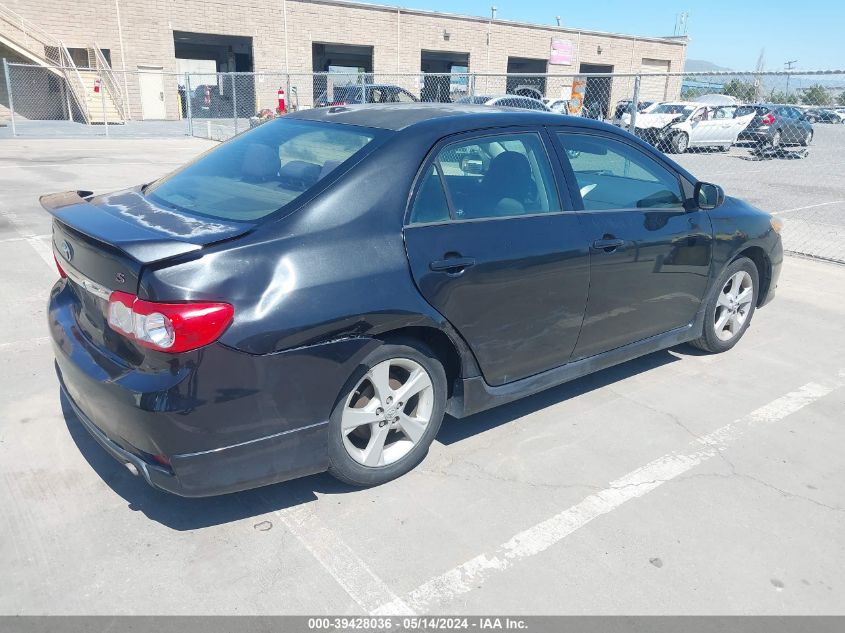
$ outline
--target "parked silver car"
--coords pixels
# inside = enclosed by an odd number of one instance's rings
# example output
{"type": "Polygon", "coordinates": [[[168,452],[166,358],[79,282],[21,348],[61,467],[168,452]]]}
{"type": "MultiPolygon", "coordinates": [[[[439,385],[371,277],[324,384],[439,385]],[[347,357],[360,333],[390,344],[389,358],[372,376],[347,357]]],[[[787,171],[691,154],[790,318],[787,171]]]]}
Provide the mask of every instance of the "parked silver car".
{"type": "Polygon", "coordinates": [[[455,102],[458,103],[504,107],[510,107],[548,112],[551,112],[550,108],[535,98],[509,94],[494,96],[486,96],[480,95],[463,97],[455,102]]]}

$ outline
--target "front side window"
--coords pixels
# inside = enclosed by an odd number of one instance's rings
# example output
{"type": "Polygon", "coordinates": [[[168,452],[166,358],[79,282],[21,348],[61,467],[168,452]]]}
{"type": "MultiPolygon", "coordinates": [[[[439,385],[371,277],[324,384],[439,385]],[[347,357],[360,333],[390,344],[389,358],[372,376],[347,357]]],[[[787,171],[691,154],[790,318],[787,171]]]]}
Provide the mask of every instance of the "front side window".
{"type": "Polygon", "coordinates": [[[292,202],[338,167],[364,150],[381,132],[367,128],[325,123],[280,119],[262,125],[223,144],[149,187],[146,193],[153,202],[175,210],[223,219],[248,221],[266,216],[292,202]]]}
{"type": "Polygon", "coordinates": [[[540,136],[534,133],[517,133],[485,136],[448,145],[440,151],[434,163],[442,175],[449,193],[455,219],[470,219],[515,216],[559,211],[560,207],[548,157],[540,136]]]}
{"type": "Polygon", "coordinates": [[[592,211],[630,209],[684,209],[684,197],[678,176],[641,151],[623,142],[601,136],[559,133],[558,137],[565,150],[576,179],[585,210],[592,211]]]}

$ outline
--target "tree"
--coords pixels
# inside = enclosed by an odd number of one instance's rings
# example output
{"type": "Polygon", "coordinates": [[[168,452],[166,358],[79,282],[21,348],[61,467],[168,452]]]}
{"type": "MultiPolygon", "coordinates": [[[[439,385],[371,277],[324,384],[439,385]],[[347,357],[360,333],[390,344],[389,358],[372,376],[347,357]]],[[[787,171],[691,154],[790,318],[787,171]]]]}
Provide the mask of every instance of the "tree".
{"type": "Polygon", "coordinates": [[[806,89],[802,97],[803,103],[809,105],[825,106],[830,104],[832,100],[830,94],[824,86],[820,84],[815,84],[806,89]]]}
{"type": "Polygon", "coordinates": [[[756,101],[756,89],[753,82],[748,82],[735,78],[729,81],[724,85],[722,90],[723,94],[735,97],[736,98],[741,101],[756,101]]]}
{"type": "Polygon", "coordinates": [[[799,96],[795,93],[788,93],[781,91],[773,91],[769,94],[769,101],[773,103],[790,104],[795,104],[799,103],[799,96]]]}

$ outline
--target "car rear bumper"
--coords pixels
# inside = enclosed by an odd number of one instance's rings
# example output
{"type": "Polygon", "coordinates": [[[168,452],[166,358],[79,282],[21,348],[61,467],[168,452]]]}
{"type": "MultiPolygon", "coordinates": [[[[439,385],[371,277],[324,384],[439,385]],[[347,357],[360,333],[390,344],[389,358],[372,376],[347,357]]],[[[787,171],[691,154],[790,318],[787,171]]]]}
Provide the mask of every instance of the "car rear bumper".
{"type": "Polygon", "coordinates": [[[119,462],[131,465],[150,485],[183,496],[206,496],[246,489],[324,471],[327,467],[327,425],[336,398],[356,366],[380,342],[365,338],[353,338],[267,355],[249,355],[216,343],[188,355],[172,355],[172,365],[164,371],[129,366],[91,342],[79,327],[63,281],[52,289],[48,315],[58,377],[63,391],[83,426],[119,462]]]}
{"type": "Polygon", "coordinates": [[[773,131],[772,127],[764,130],[754,129],[756,130],[743,130],[738,136],[738,141],[751,141],[759,143],[764,143],[770,141],[773,131]]]}

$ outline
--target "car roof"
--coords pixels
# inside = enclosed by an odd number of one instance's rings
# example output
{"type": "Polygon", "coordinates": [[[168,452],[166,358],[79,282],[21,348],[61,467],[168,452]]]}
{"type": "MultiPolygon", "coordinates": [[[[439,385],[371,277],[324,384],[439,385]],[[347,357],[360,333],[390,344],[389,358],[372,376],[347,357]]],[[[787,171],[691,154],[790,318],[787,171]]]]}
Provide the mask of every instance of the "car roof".
{"type": "MultiPolygon", "coordinates": [[[[321,121],[398,131],[433,124],[441,126],[449,133],[486,127],[496,127],[526,125],[563,124],[560,113],[536,111],[500,106],[492,106],[461,103],[408,103],[404,104],[361,104],[307,109],[290,114],[286,118],[315,121],[321,121]]],[[[568,117],[566,124],[587,127],[604,127],[596,122],[580,117],[568,117]]]]}

